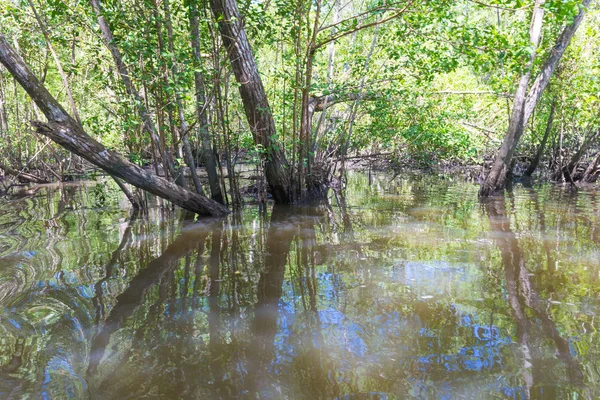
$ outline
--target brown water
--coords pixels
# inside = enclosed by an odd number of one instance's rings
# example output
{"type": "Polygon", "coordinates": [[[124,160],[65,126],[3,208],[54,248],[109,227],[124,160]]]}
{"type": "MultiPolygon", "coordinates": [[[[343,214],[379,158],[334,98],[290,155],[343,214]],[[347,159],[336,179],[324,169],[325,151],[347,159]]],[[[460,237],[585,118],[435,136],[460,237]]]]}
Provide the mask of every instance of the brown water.
{"type": "Polygon", "coordinates": [[[130,221],[126,203],[112,186],[78,185],[39,189],[33,198],[0,199],[0,398],[74,398],[121,399],[130,398],[266,399],[525,398],[599,398],[600,339],[595,318],[600,305],[600,189],[586,189],[573,194],[559,187],[518,188],[483,205],[476,200],[477,187],[426,176],[389,183],[389,176],[376,176],[370,186],[366,176],[353,174],[345,198],[332,194],[329,204],[316,207],[270,209],[264,214],[253,206],[224,220],[188,220],[183,213],[154,207],[147,216],[130,221]]]}

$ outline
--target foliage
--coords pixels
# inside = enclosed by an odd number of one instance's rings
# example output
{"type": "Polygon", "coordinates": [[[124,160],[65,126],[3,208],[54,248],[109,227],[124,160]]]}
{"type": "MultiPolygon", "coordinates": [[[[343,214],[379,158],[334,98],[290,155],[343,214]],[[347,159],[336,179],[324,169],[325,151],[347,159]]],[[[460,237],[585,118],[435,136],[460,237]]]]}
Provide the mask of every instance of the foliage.
{"type": "MultiPolygon", "coordinates": [[[[310,96],[361,94],[359,101],[341,101],[314,116],[311,154],[347,147],[347,152],[359,154],[380,149],[397,152],[397,156],[428,164],[446,160],[470,163],[479,162],[497,146],[506,129],[511,96],[531,50],[527,35],[533,2],[521,0],[459,1],[432,1],[372,0],[367,2],[322,0],[317,44],[326,42],[333,35],[340,35],[339,39],[315,48],[310,96]],[[404,8],[408,11],[378,26],[379,21],[404,8]]],[[[164,0],[105,0],[102,8],[131,76],[166,143],[177,154],[180,131],[175,99],[182,100],[195,155],[201,155],[195,101],[194,72],[201,72],[205,82],[210,135],[217,152],[260,154],[255,145],[228,65],[227,50],[222,47],[215,20],[208,9],[199,7],[202,64],[193,60],[189,27],[189,0],[164,0]],[[173,27],[173,50],[168,46],[167,23],[173,27]]],[[[117,149],[138,165],[149,165],[153,152],[149,136],[143,132],[133,98],[126,93],[107,49],[101,42],[95,16],[88,3],[66,0],[32,1],[40,14],[68,78],[85,128],[110,148],[117,149]]],[[[307,62],[305,46],[312,33],[316,9],[315,1],[238,2],[276,122],[278,137],[290,159],[295,159],[301,115],[299,94],[305,84],[302,74],[307,62]]],[[[575,145],[587,131],[598,126],[597,114],[600,86],[598,76],[598,14],[594,5],[569,49],[525,136],[520,150],[531,155],[540,139],[553,97],[559,99],[556,126],[564,126],[566,142],[575,145]]],[[[52,93],[66,105],[66,92],[28,1],[1,0],[0,9],[1,32],[11,40],[52,93]]],[[[11,162],[32,167],[43,161],[51,164],[66,156],[60,149],[43,149],[35,136],[28,135],[28,120],[37,118],[38,112],[2,67],[0,78],[9,128],[0,141],[3,156],[11,162]],[[40,150],[41,156],[31,159],[40,150]]],[[[577,0],[546,0],[543,38],[533,70],[537,72],[563,26],[570,23],[580,8],[577,0]]]]}

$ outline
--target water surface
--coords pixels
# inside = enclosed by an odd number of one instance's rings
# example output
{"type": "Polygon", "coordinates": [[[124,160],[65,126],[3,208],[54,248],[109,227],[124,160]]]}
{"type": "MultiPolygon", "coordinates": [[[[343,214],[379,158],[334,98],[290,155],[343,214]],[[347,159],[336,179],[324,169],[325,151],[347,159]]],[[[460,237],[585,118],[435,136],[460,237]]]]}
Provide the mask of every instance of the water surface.
{"type": "Polygon", "coordinates": [[[331,192],[329,203],[311,207],[271,207],[264,212],[253,206],[222,220],[195,220],[185,213],[154,205],[148,214],[131,220],[126,201],[114,187],[90,183],[42,187],[30,198],[0,198],[0,398],[79,398],[327,399],[599,398],[600,340],[595,317],[600,305],[600,190],[591,188],[572,193],[560,187],[521,188],[479,204],[476,186],[430,177],[416,177],[390,182],[390,176],[352,175],[345,196],[331,192]]]}

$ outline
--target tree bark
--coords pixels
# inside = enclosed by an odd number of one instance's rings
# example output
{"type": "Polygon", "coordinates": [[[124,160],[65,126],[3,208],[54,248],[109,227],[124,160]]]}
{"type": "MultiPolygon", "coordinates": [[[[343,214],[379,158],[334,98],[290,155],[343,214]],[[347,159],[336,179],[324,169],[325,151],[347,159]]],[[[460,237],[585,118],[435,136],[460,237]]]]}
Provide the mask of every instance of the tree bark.
{"type": "Polygon", "coordinates": [[[574,19],[572,23],[564,28],[550,52],[548,58],[546,59],[529,92],[525,106],[524,117],[524,123],[526,124],[538,103],[554,72],[558,65],[560,60],[565,52],[584,17],[586,9],[590,6],[592,0],[583,0],[581,4],[579,13],[574,19]]]}
{"type": "Polygon", "coordinates": [[[184,189],[164,179],[153,175],[128,161],[115,152],[107,149],[85,133],[82,126],[71,117],[33,74],[29,68],[22,59],[7,42],[3,35],[0,35],[0,61],[8,70],[33,100],[44,114],[49,122],[45,123],[37,121],[32,123],[38,131],[66,149],[78,155],[112,175],[122,179],[133,185],[172,202],[186,209],[201,215],[223,216],[229,212],[225,207],[211,200],[184,189]]]}
{"type": "Polygon", "coordinates": [[[559,181],[561,173],[568,180],[577,180],[576,172],[576,168],[579,162],[587,151],[595,141],[600,135],[600,130],[598,130],[593,133],[584,139],[584,140],[580,147],[574,155],[570,158],[569,163],[561,168],[561,171],[558,171],[554,178],[559,181]]]}
{"type": "Polygon", "coordinates": [[[491,169],[481,186],[479,193],[479,197],[486,197],[498,190],[504,188],[508,169],[517,143],[524,130],[524,113],[527,91],[531,75],[531,70],[534,64],[536,51],[539,43],[543,22],[544,11],[543,6],[544,0],[536,0],[534,8],[529,32],[530,38],[530,42],[533,48],[532,52],[524,73],[521,77],[515,95],[508,130],[502,145],[497,154],[491,169]]]}
{"type": "Polygon", "coordinates": [[[579,13],[571,24],[565,27],[556,42],[531,88],[528,95],[526,95],[535,56],[535,50],[538,46],[541,33],[542,23],[544,11],[543,6],[544,0],[536,0],[530,30],[530,40],[534,48],[525,72],[522,76],[513,102],[513,107],[508,130],[502,145],[497,154],[491,169],[481,186],[479,193],[479,197],[486,197],[505,187],[507,171],[516,147],[523,133],[526,124],[548,84],[550,79],[560,60],[583,18],[586,9],[592,0],[584,0],[579,13]]]}
{"type": "MultiPolygon", "coordinates": [[[[6,110],[6,105],[5,96],[4,89],[5,91],[4,84],[4,78],[2,75],[2,71],[0,71],[0,137],[8,137],[8,120],[6,110]]],[[[6,143],[10,146],[10,142],[6,143]]]]}
{"type": "Polygon", "coordinates": [[[294,201],[290,194],[290,177],[289,166],[278,140],[272,113],[243,24],[237,5],[235,0],[210,0],[211,9],[218,23],[224,45],[227,50],[233,72],[239,85],[239,89],[245,112],[253,137],[255,145],[261,146],[265,153],[265,174],[274,199],[278,203],[290,203],[294,201]]]}
{"type": "Polygon", "coordinates": [[[600,151],[599,151],[594,158],[590,163],[586,169],[586,170],[582,178],[582,181],[588,183],[593,181],[596,175],[596,170],[598,166],[600,163],[600,151]]]}
{"type": "Polygon", "coordinates": [[[197,64],[194,73],[194,77],[196,97],[196,115],[202,147],[202,158],[207,172],[212,199],[224,205],[224,201],[220,185],[216,167],[216,161],[211,142],[208,119],[207,114],[206,87],[203,74],[199,70],[202,66],[202,62],[200,42],[198,9],[194,1],[189,1],[189,8],[190,34],[193,55],[197,64]]]}
{"type": "Polygon", "coordinates": [[[556,98],[552,104],[551,109],[543,139],[542,140],[538,148],[535,156],[528,167],[524,174],[526,176],[531,177],[533,173],[537,168],[543,154],[549,137],[551,132],[555,113],[556,105],[556,98]]]}

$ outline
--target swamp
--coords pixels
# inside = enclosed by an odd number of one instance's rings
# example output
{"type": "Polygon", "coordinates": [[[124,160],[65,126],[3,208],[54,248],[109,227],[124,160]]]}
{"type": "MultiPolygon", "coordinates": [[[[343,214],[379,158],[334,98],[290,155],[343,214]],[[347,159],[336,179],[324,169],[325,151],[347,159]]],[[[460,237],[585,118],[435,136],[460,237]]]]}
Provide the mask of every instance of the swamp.
{"type": "Polygon", "coordinates": [[[600,399],[600,341],[595,318],[600,295],[600,3],[591,0],[0,0],[0,399],[600,399]]]}

